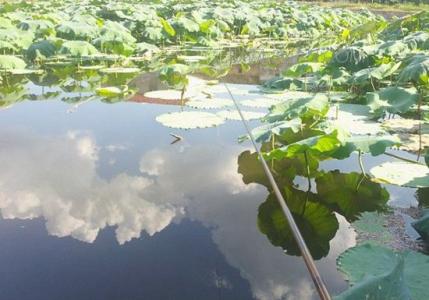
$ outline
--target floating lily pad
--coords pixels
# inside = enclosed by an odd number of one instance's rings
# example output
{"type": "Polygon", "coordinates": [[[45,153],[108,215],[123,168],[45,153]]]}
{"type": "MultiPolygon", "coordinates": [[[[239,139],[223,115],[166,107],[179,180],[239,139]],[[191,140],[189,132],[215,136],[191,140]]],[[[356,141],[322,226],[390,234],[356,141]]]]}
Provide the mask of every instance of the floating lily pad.
{"type": "Polygon", "coordinates": [[[215,109],[227,107],[232,106],[234,104],[232,100],[220,98],[194,98],[186,103],[187,106],[198,109],[215,109]]]}
{"type": "Polygon", "coordinates": [[[360,282],[352,286],[352,287],[336,297],[335,300],[365,299],[410,300],[410,293],[404,279],[404,260],[401,256],[391,262],[391,270],[376,276],[369,274],[360,282]]]}
{"type": "Polygon", "coordinates": [[[266,98],[257,98],[259,99],[244,100],[239,103],[245,106],[257,108],[268,108],[274,105],[279,103],[280,101],[276,99],[266,98]]]}
{"type": "MultiPolygon", "coordinates": [[[[144,93],[144,96],[148,98],[160,99],[165,100],[180,100],[182,92],[179,90],[167,89],[169,90],[162,90],[152,91],[144,93]]],[[[188,99],[194,95],[185,91],[184,98],[184,99],[188,99]]]]}
{"type": "Polygon", "coordinates": [[[401,142],[399,149],[407,151],[416,153],[420,150],[420,146],[423,150],[425,147],[429,147],[429,134],[423,134],[420,136],[417,134],[413,134],[401,133],[396,135],[399,139],[401,142]],[[421,145],[420,145],[420,141],[421,141],[421,145]]]}
{"type": "Polygon", "coordinates": [[[427,166],[423,165],[405,162],[387,162],[375,167],[370,170],[371,174],[375,177],[377,181],[401,186],[414,187],[418,188],[423,187],[429,187],[429,169],[427,166]]]}
{"type": "Polygon", "coordinates": [[[396,118],[398,119],[393,119],[385,120],[382,124],[381,126],[385,128],[389,131],[397,133],[410,133],[414,134],[418,133],[420,124],[421,124],[421,127],[422,133],[429,133],[429,122],[422,121],[413,119],[408,119],[396,118]]]}
{"type": "MultiPolygon", "coordinates": [[[[230,111],[224,110],[226,111],[221,111],[216,114],[228,120],[235,120],[240,121],[241,119],[240,115],[239,115],[238,111],[230,111]]],[[[252,120],[259,119],[265,116],[265,113],[257,112],[246,111],[242,111],[243,116],[245,120],[252,120]]]]}
{"type": "MultiPolygon", "coordinates": [[[[370,276],[380,276],[390,272],[402,255],[404,262],[404,266],[403,271],[405,284],[411,295],[411,299],[428,299],[429,295],[429,290],[426,288],[429,281],[429,256],[412,251],[408,251],[403,253],[397,253],[387,248],[370,243],[368,243],[352,248],[344,252],[338,259],[337,264],[339,269],[346,274],[349,281],[352,285],[358,284],[370,276]]],[[[369,298],[372,299],[392,299],[390,298],[369,298]]],[[[410,299],[408,298],[399,298],[402,299],[410,299]]]]}
{"type": "Polygon", "coordinates": [[[106,74],[129,74],[141,72],[139,68],[135,68],[117,67],[113,67],[111,68],[106,68],[100,69],[100,72],[106,74]]]}
{"type": "Polygon", "coordinates": [[[225,119],[215,114],[206,112],[179,112],[163,114],[157,117],[156,120],[165,126],[173,128],[186,129],[203,128],[214,127],[220,125],[224,123],[225,119]]]}

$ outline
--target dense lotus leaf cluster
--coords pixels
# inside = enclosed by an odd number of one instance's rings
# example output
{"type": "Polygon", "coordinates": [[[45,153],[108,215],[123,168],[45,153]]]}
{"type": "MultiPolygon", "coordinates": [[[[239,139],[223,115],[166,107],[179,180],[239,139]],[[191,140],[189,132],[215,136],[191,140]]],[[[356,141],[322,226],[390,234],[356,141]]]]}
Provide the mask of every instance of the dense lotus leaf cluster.
{"type": "Polygon", "coordinates": [[[400,162],[400,168],[393,163],[386,163],[371,170],[375,180],[386,183],[419,188],[429,186],[429,169],[423,158],[429,151],[427,108],[429,101],[429,32],[425,22],[429,16],[427,11],[406,17],[387,26],[382,20],[373,26],[361,25],[366,29],[366,36],[361,36],[359,27],[343,34],[343,45],[331,49],[312,53],[302,57],[298,63],[283,71],[283,75],[267,81],[264,85],[264,91],[282,93],[283,101],[272,106],[269,113],[263,120],[269,124],[254,129],[254,135],[262,142],[271,141],[273,146],[265,152],[268,159],[275,160],[300,156],[310,157],[319,160],[348,158],[352,153],[358,153],[361,170],[366,174],[360,157],[364,153],[369,153],[374,156],[384,154],[389,148],[404,150],[415,153],[417,157],[415,162],[407,160],[400,162]],[[286,95],[305,91],[309,96],[288,99],[286,95]],[[405,170],[402,174],[394,173],[395,169],[405,170]],[[337,93],[341,93],[339,97],[331,97],[337,93]]]}
{"type": "Polygon", "coordinates": [[[289,2],[280,5],[275,1],[189,1],[185,2],[170,0],[146,2],[136,1],[72,1],[44,1],[8,3],[0,4],[0,53],[5,54],[21,55],[29,61],[44,60],[60,55],[75,57],[89,56],[102,53],[129,56],[138,56],[170,45],[187,44],[216,47],[232,44],[231,40],[243,36],[259,37],[263,36],[277,39],[314,37],[330,32],[338,32],[376,18],[370,13],[353,13],[346,10],[318,9],[289,2]]]}

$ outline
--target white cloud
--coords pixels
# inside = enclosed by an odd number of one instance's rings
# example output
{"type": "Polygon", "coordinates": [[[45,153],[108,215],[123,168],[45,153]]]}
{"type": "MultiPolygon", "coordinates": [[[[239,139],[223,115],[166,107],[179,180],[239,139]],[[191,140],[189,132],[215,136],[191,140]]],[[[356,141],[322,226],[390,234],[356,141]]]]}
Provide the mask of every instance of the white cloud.
{"type": "Polygon", "coordinates": [[[99,231],[107,226],[116,226],[116,238],[121,244],[139,236],[143,230],[152,235],[164,229],[175,217],[177,210],[168,204],[163,205],[143,197],[143,191],[153,182],[145,177],[120,174],[110,180],[104,180],[97,174],[96,167],[98,156],[98,148],[95,142],[89,135],[79,132],[69,132],[66,136],[48,137],[21,132],[6,132],[0,132],[2,145],[0,152],[0,207],[2,216],[7,219],[19,218],[26,219],[41,217],[46,218],[46,228],[50,234],[61,237],[70,236],[83,241],[90,242],[94,241],[99,231]]]}

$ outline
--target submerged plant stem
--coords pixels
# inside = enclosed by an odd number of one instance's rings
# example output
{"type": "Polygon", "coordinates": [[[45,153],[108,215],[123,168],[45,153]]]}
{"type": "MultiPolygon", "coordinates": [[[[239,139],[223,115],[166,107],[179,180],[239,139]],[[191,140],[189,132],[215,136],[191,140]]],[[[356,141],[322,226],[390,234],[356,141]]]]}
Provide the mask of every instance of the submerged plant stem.
{"type": "Polygon", "coordinates": [[[363,151],[359,150],[358,155],[359,164],[361,171],[363,175],[363,176],[367,177],[364,167],[362,159],[362,152],[363,151]]]}
{"type": "Polygon", "coordinates": [[[311,190],[311,183],[310,172],[310,168],[309,164],[307,151],[304,151],[304,154],[306,166],[307,175],[308,183],[308,189],[311,190]]]}

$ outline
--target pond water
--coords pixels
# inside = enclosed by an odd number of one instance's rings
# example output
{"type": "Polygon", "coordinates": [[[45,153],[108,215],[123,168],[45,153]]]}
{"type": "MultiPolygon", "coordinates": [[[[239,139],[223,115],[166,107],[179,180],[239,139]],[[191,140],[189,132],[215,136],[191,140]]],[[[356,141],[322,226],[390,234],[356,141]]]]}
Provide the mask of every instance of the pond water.
{"type": "MultiPolygon", "coordinates": [[[[238,144],[237,138],[245,132],[239,121],[230,121],[216,128],[185,131],[165,127],[155,121],[156,116],[168,112],[181,111],[181,106],[150,103],[136,100],[109,104],[98,101],[88,101],[78,106],[59,101],[65,94],[73,98],[77,92],[67,93],[55,87],[41,87],[27,82],[25,87],[42,97],[47,92],[59,91],[60,95],[45,101],[23,101],[0,112],[0,231],[1,299],[318,299],[311,280],[290,236],[274,231],[266,221],[266,215],[277,209],[260,174],[260,168],[249,143],[238,144]],[[173,144],[171,133],[182,136],[183,140],[173,144]]],[[[349,224],[362,211],[384,210],[386,202],[405,207],[419,204],[412,189],[383,187],[360,178],[356,156],[346,161],[323,163],[324,180],[317,184],[326,188],[306,191],[306,179],[297,176],[291,181],[282,176],[291,170],[291,164],[279,162],[275,167],[277,180],[287,189],[292,201],[303,200],[304,206],[302,213],[295,212],[303,222],[317,227],[327,223],[324,233],[303,230],[320,271],[331,293],[336,294],[347,288],[347,283],[336,269],[335,260],[340,253],[355,244],[355,233],[349,224]],[[344,200],[350,193],[347,182],[358,183],[365,191],[364,196],[375,201],[357,201],[364,197],[358,194],[354,202],[344,200]],[[326,201],[322,209],[307,199],[321,195],[326,201]],[[320,216],[310,214],[316,210],[325,212],[320,216]]],[[[367,168],[389,158],[364,157],[367,168]]]]}

